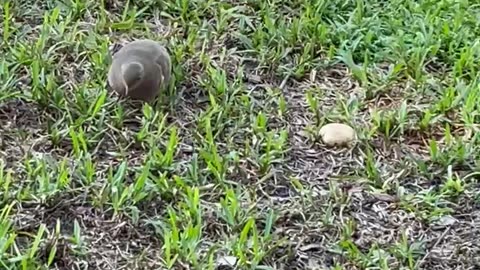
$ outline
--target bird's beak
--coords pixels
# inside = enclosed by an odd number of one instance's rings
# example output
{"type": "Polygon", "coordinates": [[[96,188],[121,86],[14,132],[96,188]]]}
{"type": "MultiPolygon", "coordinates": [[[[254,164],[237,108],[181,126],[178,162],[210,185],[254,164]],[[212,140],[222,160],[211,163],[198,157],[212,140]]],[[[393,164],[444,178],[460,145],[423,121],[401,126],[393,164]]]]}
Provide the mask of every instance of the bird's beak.
{"type": "Polygon", "coordinates": [[[125,91],[124,92],[125,96],[127,96],[129,91],[129,88],[125,81],[126,80],[122,80],[122,82],[124,86],[125,91]]]}

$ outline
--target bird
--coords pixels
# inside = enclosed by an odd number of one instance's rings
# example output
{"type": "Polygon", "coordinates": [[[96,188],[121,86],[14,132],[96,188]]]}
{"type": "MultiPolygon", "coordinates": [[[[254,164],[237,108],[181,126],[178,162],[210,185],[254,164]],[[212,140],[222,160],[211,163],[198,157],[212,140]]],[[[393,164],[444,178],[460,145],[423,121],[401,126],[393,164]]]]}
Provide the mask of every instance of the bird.
{"type": "Polygon", "coordinates": [[[121,95],[137,100],[141,100],[147,102],[151,102],[157,97],[161,90],[168,88],[170,82],[172,65],[170,56],[166,48],[156,41],[147,39],[133,41],[125,45],[113,55],[111,64],[108,73],[108,85],[116,92],[121,95]]]}

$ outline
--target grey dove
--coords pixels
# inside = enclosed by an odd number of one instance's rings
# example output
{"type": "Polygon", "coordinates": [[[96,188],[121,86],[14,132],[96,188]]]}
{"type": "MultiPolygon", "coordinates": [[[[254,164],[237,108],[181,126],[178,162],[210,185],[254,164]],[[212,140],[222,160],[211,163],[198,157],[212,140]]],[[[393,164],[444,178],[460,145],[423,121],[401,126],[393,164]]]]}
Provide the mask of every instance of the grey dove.
{"type": "Polygon", "coordinates": [[[156,41],[144,39],[145,40],[137,40],[129,43],[120,49],[112,58],[112,63],[109,69],[108,76],[108,82],[111,88],[119,94],[134,99],[149,102],[153,101],[158,95],[160,91],[167,88],[170,82],[171,72],[171,60],[166,48],[156,41]]]}

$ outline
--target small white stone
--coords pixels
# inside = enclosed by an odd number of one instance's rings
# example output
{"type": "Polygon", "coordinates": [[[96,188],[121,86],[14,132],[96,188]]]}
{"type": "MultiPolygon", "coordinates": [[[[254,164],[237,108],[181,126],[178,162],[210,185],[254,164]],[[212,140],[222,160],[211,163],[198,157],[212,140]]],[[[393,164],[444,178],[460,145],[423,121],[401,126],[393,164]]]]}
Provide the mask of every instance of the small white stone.
{"type": "Polygon", "coordinates": [[[328,146],[345,146],[350,144],[356,139],[356,134],[353,128],[345,124],[337,123],[331,123],[325,125],[320,129],[319,134],[321,137],[323,142],[328,146]]]}
{"type": "Polygon", "coordinates": [[[225,256],[217,259],[217,266],[226,266],[233,267],[235,266],[237,262],[237,258],[232,256],[225,256]]]}
{"type": "Polygon", "coordinates": [[[443,216],[433,221],[433,223],[439,227],[447,227],[453,225],[459,221],[450,215],[445,215],[447,216],[443,216]]]}

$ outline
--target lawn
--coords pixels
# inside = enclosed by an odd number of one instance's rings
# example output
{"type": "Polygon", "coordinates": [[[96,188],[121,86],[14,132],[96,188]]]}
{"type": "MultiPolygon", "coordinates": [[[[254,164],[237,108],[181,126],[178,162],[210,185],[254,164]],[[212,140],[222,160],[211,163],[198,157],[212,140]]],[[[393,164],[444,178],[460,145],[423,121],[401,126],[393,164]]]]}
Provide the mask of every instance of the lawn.
{"type": "Polygon", "coordinates": [[[132,1],[106,0],[0,0],[0,53],[0,269],[285,269],[480,269],[480,84],[480,2],[464,0],[289,0],[227,0],[144,0],[132,1]],[[167,47],[173,62],[171,85],[154,103],[135,103],[107,89],[107,74],[113,53],[130,41],[145,38],[156,40],[167,47]],[[355,129],[358,139],[350,146],[330,147],[322,141],[318,130],[327,123],[346,123],[355,129]]]}

